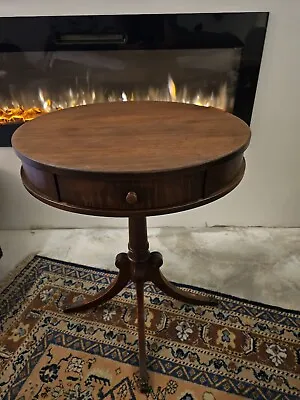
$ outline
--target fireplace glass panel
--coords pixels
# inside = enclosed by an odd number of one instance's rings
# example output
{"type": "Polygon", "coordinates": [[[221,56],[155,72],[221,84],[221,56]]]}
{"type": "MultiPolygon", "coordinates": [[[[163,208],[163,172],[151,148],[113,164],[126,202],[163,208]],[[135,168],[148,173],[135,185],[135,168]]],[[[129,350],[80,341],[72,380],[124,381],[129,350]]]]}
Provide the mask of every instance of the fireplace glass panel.
{"type": "Polygon", "coordinates": [[[239,13],[152,14],[130,15],[112,15],[0,17],[0,146],[10,146],[12,133],[23,123],[48,112],[58,112],[62,109],[98,102],[144,100],[183,102],[206,106],[214,106],[232,113],[249,124],[251,120],[269,13],[261,12],[239,13]]]}
{"type": "Polygon", "coordinates": [[[32,119],[41,114],[75,106],[101,102],[150,100],[159,101],[174,101],[206,106],[213,106],[231,112],[233,108],[241,54],[241,48],[217,49],[149,50],[85,51],[74,50],[46,52],[4,52],[0,54],[1,61],[0,78],[1,82],[0,103],[0,124],[14,123],[32,119]]]}

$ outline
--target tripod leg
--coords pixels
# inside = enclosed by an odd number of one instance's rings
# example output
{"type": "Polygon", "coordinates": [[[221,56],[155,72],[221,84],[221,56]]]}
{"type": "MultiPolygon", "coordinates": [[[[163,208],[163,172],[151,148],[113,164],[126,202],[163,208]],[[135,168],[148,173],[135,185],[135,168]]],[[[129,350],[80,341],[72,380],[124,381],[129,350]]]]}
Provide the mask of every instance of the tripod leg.
{"type": "Polygon", "coordinates": [[[89,300],[84,301],[79,303],[66,304],[64,308],[64,313],[73,312],[84,311],[89,309],[103,304],[111,299],[115,296],[126,286],[130,279],[130,261],[129,261],[126,253],[120,253],[116,258],[116,265],[119,269],[119,272],[115,280],[102,292],[89,300]]]}
{"type": "Polygon", "coordinates": [[[152,252],[150,261],[153,267],[151,271],[151,276],[150,280],[164,293],[169,296],[179,301],[190,304],[195,305],[208,305],[215,306],[217,305],[217,301],[209,297],[201,295],[197,295],[184,290],[180,289],[173,284],[168,280],[165,277],[161,272],[160,269],[163,263],[162,255],[158,252],[152,252]]]}
{"type": "Polygon", "coordinates": [[[136,281],[137,306],[138,322],[138,330],[139,352],[139,362],[140,384],[140,391],[143,393],[147,393],[148,389],[148,383],[149,379],[147,371],[146,343],[145,336],[145,324],[144,301],[144,281],[136,281]]]}

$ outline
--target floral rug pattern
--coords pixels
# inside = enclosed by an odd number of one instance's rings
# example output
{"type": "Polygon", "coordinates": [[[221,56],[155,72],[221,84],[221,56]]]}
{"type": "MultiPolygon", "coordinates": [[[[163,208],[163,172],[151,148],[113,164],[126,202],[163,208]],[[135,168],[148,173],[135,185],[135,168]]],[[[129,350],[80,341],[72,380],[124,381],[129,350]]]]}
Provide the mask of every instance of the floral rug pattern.
{"type": "Polygon", "coordinates": [[[135,289],[133,284],[128,285],[118,296],[104,305],[82,313],[64,314],[61,309],[66,300],[76,302],[83,297],[88,298],[104,289],[115,277],[115,273],[36,256],[22,267],[0,291],[0,399],[9,400],[55,399],[60,400],[131,400],[138,399],[161,400],[230,400],[246,398],[259,400],[300,399],[300,313],[254,303],[224,295],[190,287],[185,289],[207,295],[212,295],[219,300],[218,307],[194,306],[183,304],[167,297],[151,284],[146,285],[145,290],[147,349],[151,390],[145,395],[138,391],[138,345],[136,325],[135,289]]]}

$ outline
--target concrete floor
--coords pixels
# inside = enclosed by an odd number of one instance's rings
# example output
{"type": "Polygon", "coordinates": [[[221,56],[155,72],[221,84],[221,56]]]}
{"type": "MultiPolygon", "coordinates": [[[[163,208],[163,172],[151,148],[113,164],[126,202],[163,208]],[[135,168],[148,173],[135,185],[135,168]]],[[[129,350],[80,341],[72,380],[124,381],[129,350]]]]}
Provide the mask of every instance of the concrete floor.
{"type": "MultiPolygon", "coordinates": [[[[182,228],[164,228],[160,229],[149,229],[149,238],[151,249],[161,251],[165,261],[163,269],[166,276],[173,281],[194,285],[219,291],[252,300],[288,308],[300,310],[300,229],[230,228],[187,229],[182,228]]],[[[4,255],[0,262],[0,281],[23,259],[28,255],[37,253],[53,258],[114,270],[114,255],[127,249],[127,229],[69,229],[62,230],[14,231],[0,231],[0,242],[4,255]]]]}

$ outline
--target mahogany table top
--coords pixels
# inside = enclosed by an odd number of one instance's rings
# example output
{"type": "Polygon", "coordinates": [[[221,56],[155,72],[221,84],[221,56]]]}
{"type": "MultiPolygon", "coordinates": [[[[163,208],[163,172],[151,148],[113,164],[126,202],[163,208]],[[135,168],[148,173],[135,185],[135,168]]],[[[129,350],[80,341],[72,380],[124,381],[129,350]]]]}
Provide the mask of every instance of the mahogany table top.
{"type": "Polygon", "coordinates": [[[159,102],[117,102],[77,107],[56,112],[39,117],[29,123],[23,124],[13,136],[12,143],[19,156],[40,164],[66,169],[95,172],[120,173],[131,172],[135,173],[165,171],[207,164],[243,151],[247,147],[250,137],[249,127],[237,117],[217,109],[177,103],[159,102]]]}
{"type": "Polygon", "coordinates": [[[250,137],[250,129],[245,123],[233,115],[216,109],[176,103],[152,102],[119,102],[84,106],[55,112],[38,118],[21,126],[13,135],[12,144],[22,163],[21,176],[27,190],[40,200],[55,207],[84,214],[111,216],[158,215],[185,210],[211,202],[230,192],[240,181],[244,175],[245,165],[243,154],[249,143],[250,137]]]}

